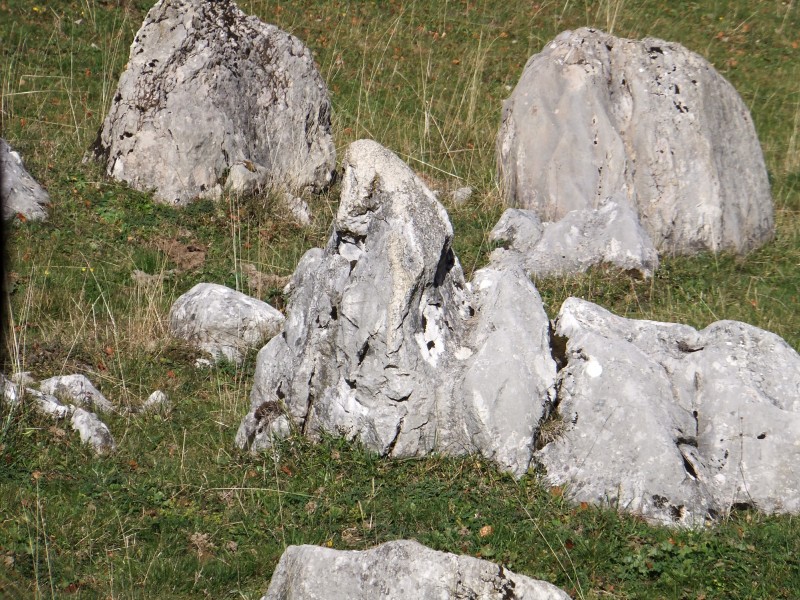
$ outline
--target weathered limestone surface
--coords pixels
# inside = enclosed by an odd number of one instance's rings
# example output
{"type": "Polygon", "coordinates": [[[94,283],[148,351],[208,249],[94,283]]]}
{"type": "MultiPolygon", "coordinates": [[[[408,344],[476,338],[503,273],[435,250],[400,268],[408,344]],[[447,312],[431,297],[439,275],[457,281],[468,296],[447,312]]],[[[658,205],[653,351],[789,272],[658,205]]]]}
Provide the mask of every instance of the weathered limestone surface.
{"type": "Polygon", "coordinates": [[[325,84],[317,70],[310,52],[297,38],[240,11],[232,0],[160,0],[150,11],[132,43],[128,66],[121,78],[110,109],[93,149],[94,156],[105,164],[108,174],[141,190],[154,190],[156,200],[181,206],[198,197],[218,197],[226,186],[235,192],[249,193],[266,186],[297,190],[308,188],[319,190],[329,184],[335,165],[335,151],[330,131],[330,102],[325,84]]]}
{"type": "MultiPolygon", "coordinates": [[[[479,453],[518,478],[534,463],[544,468],[551,484],[564,486],[575,500],[617,506],[654,522],[696,527],[746,503],[766,512],[800,512],[800,356],[779,337],[743,323],[720,321],[699,332],[686,325],[624,319],[586,301],[567,299],[551,329],[538,293],[518,261],[501,259],[476,272],[473,281],[467,284],[451,247],[453,231],[446,214],[433,195],[400,159],[373,141],[352,143],[346,154],[341,202],[327,246],[306,252],[288,285],[289,302],[283,330],[259,351],[249,412],[243,419],[236,437],[237,446],[258,452],[294,430],[316,439],[322,432],[359,439],[366,447],[389,457],[479,453]]],[[[499,229],[514,243],[525,230],[540,244],[548,229],[533,215],[519,211],[499,229]]]]}
{"type": "Polygon", "coordinates": [[[96,414],[70,404],[64,404],[55,396],[8,380],[0,373],[0,388],[2,392],[1,400],[13,408],[18,406],[22,402],[24,397],[33,398],[38,411],[54,420],[59,421],[70,419],[71,428],[79,433],[81,441],[90,446],[99,455],[107,454],[116,450],[116,445],[114,439],[107,426],[98,418],[96,414]]]}
{"type": "Polygon", "coordinates": [[[451,246],[453,231],[446,213],[430,191],[399,158],[373,141],[362,140],[351,145],[345,158],[341,202],[327,248],[310,250],[301,260],[290,284],[291,293],[284,330],[259,352],[250,411],[241,423],[236,444],[256,450],[270,446],[272,435],[283,435],[293,426],[313,437],[324,431],[358,438],[369,448],[388,456],[423,456],[435,450],[451,453],[481,452],[518,476],[526,471],[530,461],[534,428],[550,399],[556,366],[547,350],[547,319],[537,292],[521,271],[487,271],[480,276],[480,292],[470,292],[451,246]],[[502,360],[496,352],[527,335],[531,338],[519,351],[523,365],[502,360]],[[501,321],[518,328],[519,339],[494,335],[501,321]],[[524,386],[528,389],[523,397],[511,392],[524,386]],[[491,380],[469,374],[473,372],[491,374],[491,380]]]}
{"type": "Polygon", "coordinates": [[[4,221],[10,220],[21,214],[25,219],[38,221],[48,219],[47,207],[50,203],[49,194],[29,173],[26,169],[19,153],[13,150],[5,140],[0,137],[0,171],[2,171],[0,194],[0,204],[2,204],[2,216],[4,221]]]}
{"type": "Polygon", "coordinates": [[[737,321],[719,321],[700,331],[685,325],[624,319],[586,301],[570,298],[563,304],[556,323],[556,335],[566,338],[566,366],[559,372],[558,411],[566,429],[563,435],[537,453],[535,460],[547,469],[547,475],[552,484],[565,485],[576,501],[607,503],[657,522],[695,526],[725,514],[738,505],[749,505],[765,512],[799,512],[800,499],[800,356],[778,336],[737,321]]]}
{"type": "Polygon", "coordinates": [[[284,318],[280,312],[265,302],[218,284],[200,283],[178,298],[171,308],[169,316],[169,327],[172,335],[185,340],[211,355],[217,360],[222,358],[239,363],[249,349],[258,348],[280,331],[284,318]]]}
{"type": "Polygon", "coordinates": [[[491,240],[503,243],[506,247],[495,250],[491,257],[492,264],[518,263],[531,277],[541,277],[579,273],[594,265],[609,264],[627,271],[636,271],[644,277],[651,277],[658,265],[658,256],[649,236],[642,228],[634,211],[626,203],[620,204],[610,201],[595,209],[571,210],[559,221],[541,224],[535,212],[523,209],[507,209],[490,234],[491,240]]]}
{"type": "Polygon", "coordinates": [[[610,199],[634,208],[659,253],[692,253],[702,250],[747,252],[773,237],[773,208],[763,156],[749,112],[736,91],[706,60],[679,45],[651,37],[640,41],[621,39],[590,28],[562,33],[541,52],[530,58],[515,90],[505,104],[497,142],[498,164],[510,205],[535,211],[542,221],[558,221],[571,211],[601,208],[610,199]]]}
{"type": "Polygon", "coordinates": [[[39,382],[39,388],[43,393],[74,401],[78,405],[87,409],[108,412],[114,411],[114,406],[91,382],[86,376],[79,374],[68,375],[52,377],[39,382]]]}
{"type": "Polygon", "coordinates": [[[567,600],[570,596],[553,585],[508,571],[501,566],[484,560],[432,550],[414,541],[401,540],[386,543],[366,551],[343,551],[307,545],[288,547],[282,555],[263,600],[371,600],[377,598],[396,600],[415,598],[435,600],[449,600],[455,598],[469,598],[484,600],[507,600],[511,598],[523,598],[527,600],[567,600]]]}

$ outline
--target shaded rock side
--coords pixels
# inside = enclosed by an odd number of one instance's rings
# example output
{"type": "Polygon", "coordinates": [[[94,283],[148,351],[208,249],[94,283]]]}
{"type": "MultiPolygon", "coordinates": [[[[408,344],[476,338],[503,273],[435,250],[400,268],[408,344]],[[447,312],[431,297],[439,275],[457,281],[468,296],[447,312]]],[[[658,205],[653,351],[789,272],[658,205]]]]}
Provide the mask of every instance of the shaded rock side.
{"type": "Polygon", "coordinates": [[[200,283],[178,298],[170,309],[169,318],[169,328],[172,335],[186,341],[211,355],[215,360],[224,359],[238,363],[243,359],[246,352],[259,347],[280,331],[285,317],[269,304],[222,285],[209,283],[200,283]]]}
{"type": "Polygon", "coordinates": [[[453,598],[495,599],[524,598],[528,600],[567,600],[570,596],[551,584],[514,573],[497,564],[467,556],[461,556],[432,550],[414,541],[401,540],[386,543],[367,551],[343,551],[307,545],[288,547],[282,555],[263,600],[371,600],[375,598],[398,599],[416,598],[449,600],[453,598]]]}
{"type": "Polygon", "coordinates": [[[659,253],[686,254],[703,250],[747,252],[772,238],[774,227],[773,208],[763,156],[749,112],[736,91],[706,60],[679,45],[653,38],[637,41],[618,38],[596,30],[580,29],[559,34],[542,52],[530,58],[511,97],[505,102],[497,142],[498,166],[510,205],[535,211],[543,221],[557,221],[573,210],[597,209],[610,198],[626,202],[635,210],[659,253]]]}
{"type": "Polygon", "coordinates": [[[14,151],[4,139],[0,138],[0,170],[3,174],[0,178],[0,203],[2,207],[2,217],[5,222],[19,215],[25,219],[39,221],[48,219],[47,207],[50,203],[49,194],[30,174],[25,167],[21,157],[18,152],[14,151]]]}
{"type": "Polygon", "coordinates": [[[326,86],[315,66],[310,52],[297,37],[242,13],[231,0],[160,0],[150,11],[132,43],[127,70],[122,75],[110,109],[92,149],[95,158],[103,162],[109,175],[142,191],[154,190],[156,200],[182,206],[197,197],[219,197],[231,172],[238,174],[230,181],[234,191],[248,192],[265,185],[297,190],[308,188],[318,190],[328,185],[335,166],[335,151],[330,131],[330,103],[326,86]]]}
{"type": "Polygon", "coordinates": [[[737,321],[719,321],[700,331],[685,325],[624,319],[586,301],[570,298],[563,304],[556,323],[556,335],[566,338],[566,364],[558,376],[558,414],[564,426],[561,436],[538,452],[534,459],[546,469],[550,484],[566,486],[573,500],[609,504],[659,523],[695,526],[729,513],[734,508],[746,504],[768,513],[800,511],[800,448],[795,444],[800,435],[800,356],[776,335],[737,321]]]}
{"type": "Polygon", "coordinates": [[[250,411],[241,423],[236,444],[256,450],[270,446],[272,435],[287,433],[291,426],[312,437],[324,432],[358,438],[367,447],[388,456],[422,456],[436,449],[450,453],[482,452],[519,476],[528,468],[533,427],[544,409],[556,370],[537,359],[530,366],[502,369],[499,377],[511,380],[522,373],[530,385],[528,395],[515,399],[526,407],[510,409],[512,417],[485,416],[486,407],[509,402],[503,384],[478,382],[464,375],[472,364],[493,372],[492,365],[502,365],[491,349],[504,345],[481,320],[503,317],[540,341],[548,324],[537,293],[519,270],[514,275],[486,274],[486,279],[509,289],[518,288],[523,298],[496,299],[490,292],[473,298],[451,246],[453,231],[446,213],[430,191],[399,158],[375,142],[364,140],[351,144],[345,157],[341,201],[327,248],[310,250],[301,260],[290,283],[290,298],[284,330],[259,352],[250,411]]]}
{"type": "Polygon", "coordinates": [[[606,264],[628,271],[634,271],[645,277],[650,277],[658,266],[658,255],[648,234],[641,226],[635,212],[624,201],[621,205],[609,200],[599,208],[569,211],[560,221],[541,223],[535,212],[523,209],[507,209],[490,234],[490,240],[502,243],[506,247],[495,249],[490,259],[492,264],[518,263],[531,277],[544,277],[585,272],[591,266],[606,264]]]}

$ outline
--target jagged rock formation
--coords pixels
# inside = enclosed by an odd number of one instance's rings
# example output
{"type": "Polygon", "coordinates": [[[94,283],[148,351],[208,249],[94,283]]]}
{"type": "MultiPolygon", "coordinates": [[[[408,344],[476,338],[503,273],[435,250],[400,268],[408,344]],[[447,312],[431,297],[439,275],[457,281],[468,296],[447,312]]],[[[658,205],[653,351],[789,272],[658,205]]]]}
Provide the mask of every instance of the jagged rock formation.
{"type": "MultiPolygon", "coordinates": [[[[341,203],[327,247],[309,251],[301,260],[289,285],[290,297],[284,329],[259,352],[249,411],[235,436],[237,445],[257,452],[294,429],[314,438],[323,432],[359,439],[366,447],[391,457],[479,453],[519,478],[534,464],[543,468],[552,485],[563,485],[574,500],[615,506],[659,523],[696,527],[746,503],[768,512],[800,512],[800,453],[794,443],[800,433],[800,356],[777,336],[743,323],[720,321],[699,332],[685,325],[623,319],[595,305],[573,298],[565,302],[552,331],[536,289],[516,262],[499,262],[477,272],[467,284],[451,247],[453,231],[446,214],[431,193],[400,159],[373,141],[353,143],[346,153],[341,203]]],[[[536,230],[537,221],[521,218],[515,228],[536,230]]]]}
{"type": "Polygon", "coordinates": [[[510,205],[535,211],[542,221],[558,221],[571,211],[601,208],[609,200],[633,207],[659,253],[686,254],[702,250],[746,252],[767,242],[774,235],[773,208],[764,160],[749,112],[734,88],[702,58],[679,45],[651,37],[640,41],[621,39],[589,28],[564,32],[528,61],[517,87],[505,104],[497,144],[498,165],[510,205]]]}
{"type": "Polygon", "coordinates": [[[345,158],[341,201],[327,248],[310,250],[301,260],[290,284],[291,292],[284,331],[259,352],[250,411],[242,422],[236,440],[238,445],[256,450],[270,445],[273,434],[284,435],[293,425],[312,437],[323,431],[357,437],[369,448],[388,456],[423,456],[435,450],[450,453],[481,452],[518,476],[528,470],[535,428],[550,401],[556,369],[548,350],[548,321],[536,290],[521,270],[486,270],[476,275],[476,292],[472,292],[464,281],[462,270],[451,248],[452,228],[446,213],[430,191],[399,158],[373,141],[362,140],[351,145],[345,158]],[[519,352],[519,362],[506,361],[505,351],[519,352]],[[515,335],[497,335],[508,326],[515,335]]]}
{"type": "Polygon", "coordinates": [[[149,12],[132,45],[128,66],[121,78],[110,109],[92,150],[95,158],[103,162],[109,175],[143,191],[154,190],[156,200],[181,206],[198,197],[218,197],[226,186],[235,192],[250,192],[265,186],[294,190],[323,188],[330,182],[335,164],[335,151],[330,131],[330,102],[325,84],[315,66],[310,52],[297,38],[240,11],[232,0],[160,0],[149,12]]]}
{"type": "Polygon", "coordinates": [[[371,600],[379,597],[387,600],[472,598],[484,600],[508,600],[514,598],[523,598],[527,600],[566,600],[570,597],[554,585],[511,572],[500,565],[476,558],[435,551],[414,541],[400,540],[385,543],[367,551],[343,551],[308,545],[288,547],[282,555],[263,600],[371,600]]]}

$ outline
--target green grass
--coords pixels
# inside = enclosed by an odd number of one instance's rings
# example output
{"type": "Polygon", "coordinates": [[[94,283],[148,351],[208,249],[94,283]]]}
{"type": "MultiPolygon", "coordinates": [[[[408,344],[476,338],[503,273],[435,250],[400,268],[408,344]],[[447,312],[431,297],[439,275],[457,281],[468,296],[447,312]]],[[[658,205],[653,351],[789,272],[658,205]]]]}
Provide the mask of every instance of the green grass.
{"type": "MultiPolygon", "coordinates": [[[[167,414],[114,416],[108,420],[120,448],[112,457],[94,458],[63,425],[44,420],[29,409],[0,409],[0,597],[150,598],[167,597],[259,598],[286,544],[308,543],[363,549],[389,539],[414,538],[436,549],[481,556],[554,583],[582,598],[793,598],[800,587],[800,530],[795,519],[737,512],[714,530],[695,532],[661,530],[612,511],[570,505],[560,489],[544,489],[533,474],[516,482],[476,458],[387,461],[348,443],[328,438],[317,446],[300,439],[287,439],[275,453],[253,457],[233,449],[233,435],[248,406],[254,360],[198,372],[192,365],[197,353],[168,338],[164,320],[172,301],[199,281],[214,281],[257,294],[282,308],[280,284],[251,289],[241,268],[244,262],[278,278],[290,274],[305,249],[325,243],[339,193],[336,188],[313,202],[315,226],[304,231],[282,216],[271,200],[200,202],[183,211],[153,204],[146,195],[104,178],[98,166],[80,162],[98,129],[127,58],[128,47],[151,2],[141,1],[58,0],[44,3],[0,0],[0,86],[3,136],[23,154],[30,170],[49,190],[54,204],[47,224],[17,223],[10,227],[10,297],[14,320],[4,372],[23,367],[39,377],[82,371],[118,406],[138,407],[154,389],[165,389],[174,402],[167,414]],[[134,269],[158,276],[149,281],[132,279],[134,269]]],[[[800,13],[797,2],[548,1],[524,3],[490,1],[274,2],[242,0],[241,7],[298,35],[313,51],[333,95],[335,140],[340,153],[355,139],[371,137],[391,148],[437,188],[471,185],[477,192],[464,208],[449,207],[456,232],[455,247],[467,276],[484,264],[490,247],[486,235],[503,211],[494,170],[494,141],[500,110],[528,57],[562,30],[592,24],[626,37],[654,36],[676,41],[707,57],[736,86],[753,114],[769,170],[777,214],[776,240],[743,258],[724,255],[665,259],[654,279],[645,282],[605,268],[577,277],[536,282],[552,316],[570,294],[587,298],[626,316],[684,322],[700,327],[723,317],[742,320],[778,333],[797,349],[800,345],[800,13]]]]}

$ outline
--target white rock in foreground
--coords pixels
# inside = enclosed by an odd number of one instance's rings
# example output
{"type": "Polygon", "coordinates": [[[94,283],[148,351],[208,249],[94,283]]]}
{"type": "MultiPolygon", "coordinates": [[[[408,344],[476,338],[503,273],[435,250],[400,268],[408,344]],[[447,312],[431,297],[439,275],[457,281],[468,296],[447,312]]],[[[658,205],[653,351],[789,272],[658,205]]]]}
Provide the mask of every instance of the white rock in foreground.
{"type": "Polygon", "coordinates": [[[379,598],[387,600],[423,599],[428,600],[450,600],[459,598],[481,600],[508,600],[514,598],[529,600],[569,600],[568,594],[551,584],[513,573],[501,566],[484,560],[432,550],[414,541],[400,540],[386,543],[366,551],[343,551],[307,545],[288,547],[282,555],[263,600],[371,600],[379,598]]]}
{"type": "Polygon", "coordinates": [[[222,358],[239,363],[248,350],[258,348],[280,331],[284,321],[284,316],[267,303],[221,285],[209,283],[200,283],[178,298],[170,309],[169,326],[171,334],[210,354],[217,360],[222,358]]]}

